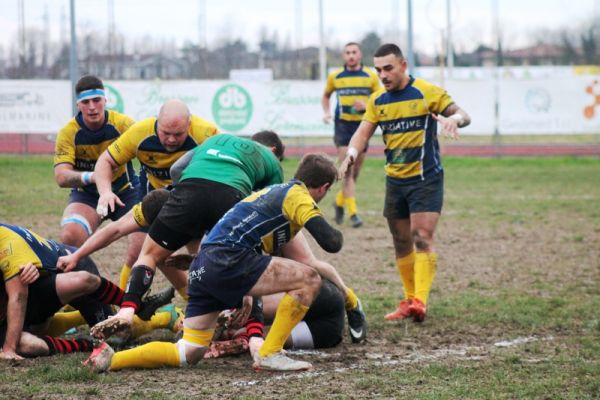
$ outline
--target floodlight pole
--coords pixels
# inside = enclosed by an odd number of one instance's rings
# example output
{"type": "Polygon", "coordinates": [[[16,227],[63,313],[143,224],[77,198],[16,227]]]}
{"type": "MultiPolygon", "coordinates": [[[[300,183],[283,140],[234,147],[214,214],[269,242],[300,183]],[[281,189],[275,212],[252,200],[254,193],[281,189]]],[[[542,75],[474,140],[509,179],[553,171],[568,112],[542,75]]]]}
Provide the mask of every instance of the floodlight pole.
{"type": "Polygon", "coordinates": [[[75,0],[70,0],[70,32],[71,40],[70,53],[69,72],[71,84],[72,104],[73,115],[77,114],[76,100],[75,87],[78,77],[79,69],[78,64],[76,31],[75,26],[75,0]]]}
{"type": "Polygon", "coordinates": [[[413,30],[413,25],[412,4],[412,0],[407,0],[407,17],[408,21],[407,26],[407,53],[408,59],[407,59],[410,72],[413,76],[417,75],[416,72],[416,63],[415,59],[413,41],[414,43],[413,30]]]}
{"type": "Polygon", "coordinates": [[[320,38],[319,53],[319,78],[322,82],[326,80],[326,51],[324,31],[323,5],[323,0],[319,0],[319,34],[320,38]]]}
{"type": "Polygon", "coordinates": [[[446,52],[448,73],[448,77],[451,78],[452,76],[452,72],[454,65],[454,55],[452,41],[452,35],[451,12],[451,0],[446,0],[446,20],[447,18],[446,25],[446,52]]]}

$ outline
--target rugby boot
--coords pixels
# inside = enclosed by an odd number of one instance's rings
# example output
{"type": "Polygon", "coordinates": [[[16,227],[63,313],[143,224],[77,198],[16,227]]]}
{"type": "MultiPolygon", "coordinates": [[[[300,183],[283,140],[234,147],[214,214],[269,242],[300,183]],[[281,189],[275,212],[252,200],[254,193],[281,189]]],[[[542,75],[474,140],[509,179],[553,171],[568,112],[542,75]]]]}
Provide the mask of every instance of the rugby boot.
{"type": "Polygon", "coordinates": [[[102,342],[99,346],[96,347],[88,358],[83,364],[83,366],[87,367],[98,373],[105,372],[109,369],[111,364],[112,358],[115,352],[106,342],[102,342]]]}
{"type": "Polygon", "coordinates": [[[335,216],[334,218],[336,223],[340,226],[343,222],[344,218],[344,208],[339,206],[336,204],[334,204],[334,208],[335,216]]]}
{"type": "Polygon", "coordinates": [[[138,317],[144,321],[148,321],[156,311],[156,310],[165,305],[169,304],[175,295],[175,290],[171,285],[169,287],[158,292],[147,296],[142,300],[140,307],[137,313],[138,317]]]}
{"type": "Polygon", "coordinates": [[[350,338],[353,343],[359,343],[366,339],[367,333],[367,324],[366,317],[361,304],[360,299],[358,302],[357,307],[351,310],[346,310],[348,322],[348,326],[350,338]]]}
{"type": "Polygon", "coordinates": [[[256,371],[306,371],[312,369],[312,364],[304,361],[293,360],[285,355],[283,351],[282,351],[263,357],[257,354],[253,366],[256,371]]]}
{"type": "Polygon", "coordinates": [[[350,217],[351,226],[354,228],[358,228],[362,226],[363,225],[363,221],[361,217],[357,214],[355,214],[351,216],[350,217]]]}
{"type": "Polygon", "coordinates": [[[414,321],[417,322],[423,322],[425,318],[427,309],[426,305],[420,300],[416,298],[412,300],[412,304],[409,306],[409,310],[414,321]]]}
{"type": "Polygon", "coordinates": [[[405,299],[400,301],[397,308],[392,312],[385,315],[384,318],[389,321],[398,320],[402,320],[412,316],[411,312],[410,307],[413,301],[412,299],[405,299]]]}

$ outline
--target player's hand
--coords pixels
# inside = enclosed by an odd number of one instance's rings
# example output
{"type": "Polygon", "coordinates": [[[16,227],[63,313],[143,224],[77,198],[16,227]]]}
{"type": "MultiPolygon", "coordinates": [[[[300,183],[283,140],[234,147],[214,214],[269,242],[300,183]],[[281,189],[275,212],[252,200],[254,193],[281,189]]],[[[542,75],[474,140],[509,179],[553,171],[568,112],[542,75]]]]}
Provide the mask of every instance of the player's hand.
{"type": "Polygon", "coordinates": [[[107,216],[109,212],[114,212],[117,206],[123,207],[125,205],[115,193],[109,192],[110,193],[103,194],[99,197],[97,205],[96,211],[101,218],[103,218],[107,216]]]}
{"type": "Polygon", "coordinates": [[[74,269],[78,263],[79,261],[79,257],[74,253],[63,256],[62,256],[58,258],[56,267],[64,272],[68,272],[74,269]]]}
{"type": "Polygon", "coordinates": [[[253,298],[250,296],[244,296],[243,299],[242,306],[238,310],[237,308],[233,314],[232,313],[229,327],[240,327],[244,326],[247,320],[250,315],[253,303],[253,298]]]}
{"type": "Polygon", "coordinates": [[[1,352],[0,350],[0,359],[7,360],[23,360],[23,357],[19,355],[14,351],[5,351],[3,348],[1,352]]]}
{"type": "Polygon", "coordinates": [[[323,122],[326,124],[328,124],[332,122],[332,116],[331,112],[328,112],[324,114],[323,118],[323,122]]]}
{"type": "Polygon", "coordinates": [[[238,337],[233,339],[224,341],[215,341],[211,343],[207,351],[205,352],[204,357],[205,359],[210,358],[216,358],[228,355],[234,355],[243,353],[248,351],[249,347],[248,341],[246,337],[238,337]]]}
{"type": "Polygon", "coordinates": [[[30,263],[19,266],[20,274],[20,280],[24,285],[28,285],[36,281],[40,276],[38,268],[34,264],[30,262],[30,263]]]}
{"type": "Polygon", "coordinates": [[[432,114],[433,118],[440,123],[441,127],[441,133],[446,137],[448,137],[454,140],[458,140],[458,123],[455,119],[446,117],[440,114],[432,114]]]}
{"type": "Polygon", "coordinates": [[[365,111],[366,109],[366,103],[363,101],[356,99],[353,103],[353,107],[357,112],[361,113],[365,111]]]}
{"type": "Polygon", "coordinates": [[[350,155],[346,155],[346,156],[340,165],[338,169],[338,179],[340,180],[344,179],[347,175],[351,173],[351,167],[354,163],[354,158],[350,155]]]}
{"type": "Polygon", "coordinates": [[[164,262],[163,261],[163,266],[167,268],[173,268],[186,271],[188,270],[194,258],[194,256],[187,254],[178,254],[176,255],[172,255],[166,258],[164,262]]]}

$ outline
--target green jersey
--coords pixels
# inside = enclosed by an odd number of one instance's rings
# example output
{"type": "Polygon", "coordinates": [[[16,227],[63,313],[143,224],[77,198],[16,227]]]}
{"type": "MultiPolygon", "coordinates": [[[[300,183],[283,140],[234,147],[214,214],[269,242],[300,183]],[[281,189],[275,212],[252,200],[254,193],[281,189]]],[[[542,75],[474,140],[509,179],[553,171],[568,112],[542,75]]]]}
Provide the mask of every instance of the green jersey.
{"type": "Polygon", "coordinates": [[[183,170],[180,181],[192,178],[199,178],[222,183],[233,187],[239,190],[246,196],[251,194],[255,190],[274,184],[283,183],[283,171],[279,161],[270,149],[252,140],[228,134],[219,134],[205,140],[202,144],[191,151],[193,153],[190,162],[183,170]]]}

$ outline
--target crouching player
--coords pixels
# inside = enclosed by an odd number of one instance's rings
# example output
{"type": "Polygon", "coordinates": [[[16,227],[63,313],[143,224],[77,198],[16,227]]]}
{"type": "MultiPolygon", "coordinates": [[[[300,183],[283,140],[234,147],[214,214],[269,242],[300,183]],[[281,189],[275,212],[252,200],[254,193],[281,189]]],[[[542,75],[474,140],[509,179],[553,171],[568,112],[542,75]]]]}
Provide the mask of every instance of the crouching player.
{"type": "MultiPolygon", "coordinates": [[[[150,368],[195,364],[201,360],[211,341],[220,311],[240,306],[244,295],[258,297],[281,292],[286,292],[279,305],[271,328],[254,361],[254,369],[290,371],[312,369],[311,363],[289,359],[282,351],[285,342],[293,328],[303,319],[320,288],[321,278],[315,269],[297,261],[261,253],[275,254],[304,227],[308,230],[322,248],[329,252],[339,252],[343,242],[342,234],[326,222],[317,204],[326,194],[336,178],[337,171],[333,163],[324,156],[309,154],[302,159],[293,179],[287,183],[271,186],[249,196],[229,210],[209,233],[190,269],[188,290],[189,300],[186,310],[182,339],[176,343],[153,342],[136,348],[115,353],[105,341],[88,358],[87,365],[97,371],[116,370],[127,368],[150,368]]],[[[95,337],[106,337],[106,332],[91,329],[95,337]]]]}

